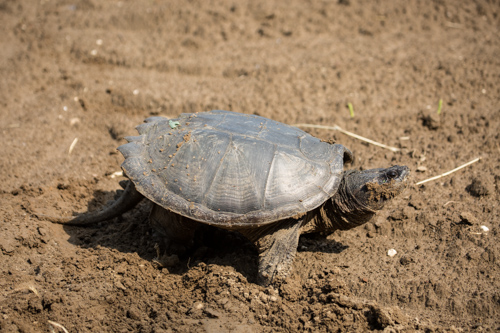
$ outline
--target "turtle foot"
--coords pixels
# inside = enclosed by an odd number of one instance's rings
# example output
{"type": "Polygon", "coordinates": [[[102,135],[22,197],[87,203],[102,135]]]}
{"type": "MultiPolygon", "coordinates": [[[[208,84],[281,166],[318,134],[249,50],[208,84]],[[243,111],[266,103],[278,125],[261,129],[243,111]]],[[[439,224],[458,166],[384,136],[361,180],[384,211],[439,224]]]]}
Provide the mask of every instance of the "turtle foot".
{"type": "Polygon", "coordinates": [[[256,243],[259,253],[259,261],[258,280],[259,284],[266,286],[272,284],[277,285],[284,281],[290,271],[296,254],[302,221],[301,219],[288,219],[290,220],[277,222],[276,227],[258,239],[256,243]]]}

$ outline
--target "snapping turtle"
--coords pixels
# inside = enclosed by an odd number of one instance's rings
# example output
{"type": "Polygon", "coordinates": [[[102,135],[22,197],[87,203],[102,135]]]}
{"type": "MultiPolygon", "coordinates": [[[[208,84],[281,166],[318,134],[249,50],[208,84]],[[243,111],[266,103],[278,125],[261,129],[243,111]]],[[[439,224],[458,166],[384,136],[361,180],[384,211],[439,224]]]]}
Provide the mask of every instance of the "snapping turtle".
{"type": "Polygon", "coordinates": [[[73,218],[48,218],[55,222],[78,225],[101,222],[118,216],[131,209],[145,197],[154,203],[149,217],[151,225],[162,237],[162,251],[169,253],[185,250],[191,243],[196,229],[202,224],[238,231],[255,244],[259,253],[259,279],[264,285],[283,279],[290,270],[301,233],[323,232],[330,233],[338,229],[349,229],[366,223],[385,203],[404,189],[409,170],[405,165],[361,171],[343,171],[343,165],[353,160],[352,152],[342,145],[326,143],[294,127],[258,116],[225,111],[212,111],[192,114],[182,114],[177,120],[158,117],[147,118],[137,129],[140,135],[126,138],[128,143],[117,148],[126,157],[121,168],[130,180],[122,196],[109,207],[100,212],[84,214],[73,218]]]}

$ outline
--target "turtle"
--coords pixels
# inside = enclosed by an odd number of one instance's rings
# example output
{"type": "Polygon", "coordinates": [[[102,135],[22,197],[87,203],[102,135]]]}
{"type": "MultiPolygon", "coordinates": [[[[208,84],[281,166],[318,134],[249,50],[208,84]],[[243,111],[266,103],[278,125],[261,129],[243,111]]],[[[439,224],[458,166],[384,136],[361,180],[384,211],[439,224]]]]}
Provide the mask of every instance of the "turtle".
{"type": "Polygon", "coordinates": [[[255,244],[258,252],[258,284],[267,285],[284,281],[291,269],[301,234],[312,233],[330,234],[336,230],[348,230],[368,222],[386,203],[404,190],[410,171],[408,167],[395,165],[390,167],[359,171],[354,169],[344,171],[344,164],[353,162],[353,153],[343,145],[321,140],[295,127],[256,115],[219,110],[181,114],[178,118],[150,117],[137,127],[138,136],[125,137],[127,143],[117,148],[125,158],[121,166],[128,182],[121,196],[108,207],[98,211],[65,218],[48,218],[54,222],[75,225],[86,225],[110,220],[128,211],[145,198],[153,203],[149,218],[150,224],[160,237],[162,254],[181,254],[192,246],[195,232],[203,224],[238,232],[255,244]]]}

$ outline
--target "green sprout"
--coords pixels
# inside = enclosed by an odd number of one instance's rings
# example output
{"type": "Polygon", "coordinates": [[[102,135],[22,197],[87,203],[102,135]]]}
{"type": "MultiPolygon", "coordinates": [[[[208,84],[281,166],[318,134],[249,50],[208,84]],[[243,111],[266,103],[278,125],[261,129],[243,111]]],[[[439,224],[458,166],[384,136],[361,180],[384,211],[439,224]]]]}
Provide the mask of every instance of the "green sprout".
{"type": "Polygon", "coordinates": [[[442,105],[443,101],[444,100],[440,99],[438,105],[438,107],[437,114],[440,115],[442,109],[442,105]]]}
{"type": "Polygon", "coordinates": [[[354,111],[352,103],[348,102],[347,105],[348,108],[350,113],[351,118],[354,118],[354,111]]]}

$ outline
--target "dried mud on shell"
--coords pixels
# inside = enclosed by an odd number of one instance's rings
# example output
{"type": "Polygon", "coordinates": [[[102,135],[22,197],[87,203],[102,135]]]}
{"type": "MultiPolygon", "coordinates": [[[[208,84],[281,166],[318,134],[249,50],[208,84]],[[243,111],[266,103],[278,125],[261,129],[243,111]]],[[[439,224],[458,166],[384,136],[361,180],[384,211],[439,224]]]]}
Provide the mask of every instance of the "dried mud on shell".
{"type": "Polygon", "coordinates": [[[350,332],[355,331],[422,332],[498,331],[500,327],[500,243],[498,234],[500,165],[500,50],[498,1],[477,0],[471,1],[266,1],[31,1],[0,1],[0,132],[3,150],[0,159],[0,331],[7,332],[75,332],[350,332]],[[412,171],[414,183],[455,168],[480,156],[480,161],[443,178],[417,186],[410,186],[365,226],[324,236],[302,236],[292,273],[285,284],[269,289],[255,284],[257,265],[256,250],[238,234],[207,228],[198,234],[193,251],[164,267],[155,262],[158,237],[146,222],[150,206],[145,202],[116,220],[83,228],[57,225],[35,218],[29,209],[59,216],[99,209],[119,194],[121,156],[116,150],[144,119],[154,115],[175,118],[181,113],[202,111],[220,109],[256,114],[289,124],[336,125],[345,130],[400,149],[395,152],[371,145],[336,131],[306,128],[321,140],[343,144],[355,154],[351,168],[366,169],[406,164],[412,171]],[[348,102],[357,110],[353,118],[349,113],[348,102]],[[393,257],[387,255],[389,249],[397,250],[393,257]]]}

